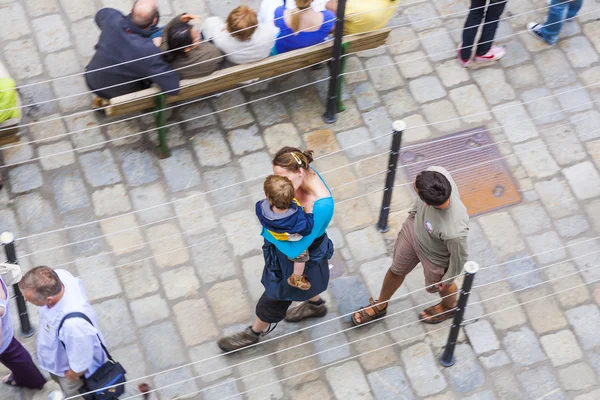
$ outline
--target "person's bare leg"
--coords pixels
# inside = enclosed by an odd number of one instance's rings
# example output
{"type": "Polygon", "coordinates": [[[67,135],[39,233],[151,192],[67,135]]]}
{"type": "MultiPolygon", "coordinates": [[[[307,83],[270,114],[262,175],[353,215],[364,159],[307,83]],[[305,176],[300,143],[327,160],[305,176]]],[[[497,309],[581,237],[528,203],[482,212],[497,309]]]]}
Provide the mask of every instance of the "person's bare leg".
{"type": "Polygon", "coordinates": [[[267,330],[269,326],[269,324],[261,320],[257,317],[256,317],[255,321],[252,326],[252,330],[257,333],[261,333],[267,330]]]}
{"type": "Polygon", "coordinates": [[[317,302],[321,299],[320,295],[317,295],[309,299],[310,302],[317,302]]]}
{"type": "MultiPolygon", "coordinates": [[[[387,303],[402,284],[405,278],[405,275],[397,275],[392,272],[391,269],[388,269],[382,285],[379,297],[376,302],[376,306],[379,310],[383,310],[387,307],[387,303]]],[[[371,306],[365,309],[367,314],[374,316],[375,312],[371,306]]],[[[360,314],[355,312],[354,317],[357,323],[361,323],[360,314]]]]}
{"type": "Polygon", "coordinates": [[[445,311],[454,308],[457,303],[457,287],[454,282],[446,289],[440,289],[439,293],[442,298],[441,304],[445,311]]]}

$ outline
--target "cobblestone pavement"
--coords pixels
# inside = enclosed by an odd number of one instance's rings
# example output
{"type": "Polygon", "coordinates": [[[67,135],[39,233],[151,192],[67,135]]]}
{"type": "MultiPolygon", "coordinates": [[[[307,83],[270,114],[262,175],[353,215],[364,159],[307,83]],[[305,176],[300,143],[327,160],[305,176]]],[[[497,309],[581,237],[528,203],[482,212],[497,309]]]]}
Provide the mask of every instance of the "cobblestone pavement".
{"type": "MultiPolygon", "coordinates": [[[[109,345],[128,370],[130,380],[182,365],[188,366],[144,380],[155,388],[187,379],[157,393],[164,400],[200,390],[191,398],[304,399],[566,399],[591,400],[600,398],[600,293],[598,261],[600,225],[600,106],[600,59],[600,0],[587,0],[578,20],[566,23],[560,42],[554,47],[543,46],[521,30],[529,20],[543,20],[545,0],[510,0],[497,36],[509,54],[498,64],[461,70],[454,58],[467,1],[454,0],[402,1],[389,46],[350,57],[350,71],[402,63],[348,75],[345,96],[347,109],[332,126],[321,123],[325,83],[171,127],[168,134],[173,157],[160,161],[152,154],[156,134],[122,137],[154,126],[149,116],[99,128],[109,120],[97,113],[72,114],[90,108],[90,96],[51,99],[87,91],[81,76],[21,88],[25,103],[40,103],[27,109],[25,123],[50,120],[23,130],[23,143],[81,129],[88,131],[1,151],[4,167],[5,188],[1,192],[0,227],[22,237],[50,230],[78,226],[17,243],[23,267],[42,264],[63,268],[82,276],[109,345]],[[253,307],[262,290],[259,277],[263,265],[260,240],[252,206],[261,187],[261,179],[220,190],[214,189],[268,173],[271,154],[283,145],[308,147],[323,155],[387,132],[393,119],[404,119],[410,127],[450,119],[454,121],[406,131],[404,144],[425,141],[486,124],[516,179],[523,198],[522,204],[471,219],[470,258],[485,266],[505,263],[478,273],[476,284],[491,283],[473,292],[468,318],[494,313],[466,326],[460,337],[456,366],[444,370],[436,363],[448,332],[416,323],[419,307],[353,331],[348,320],[334,318],[364,304],[370,293],[375,297],[390,260],[392,242],[414,197],[407,189],[395,189],[389,234],[381,235],[374,227],[382,193],[352,198],[382,188],[383,176],[365,178],[386,168],[387,155],[359,161],[387,150],[390,140],[373,141],[315,162],[321,172],[353,163],[325,176],[333,190],[339,204],[329,233],[336,246],[332,284],[326,295],[332,321],[234,355],[189,364],[218,354],[216,337],[248,325],[253,316],[253,307]],[[311,343],[301,344],[336,332],[340,333],[311,343]],[[169,202],[145,212],[134,211],[169,202]],[[516,278],[494,282],[524,272],[516,278]]],[[[128,10],[132,0],[0,0],[0,56],[21,86],[83,71],[99,34],[92,17],[102,5],[128,10]]],[[[307,70],[172,111],[168,120],[174,122],[246,102],[327,76],[327,70],[307,70]]],[[[177,12],[226,15],[236,0],[159,0],[164,21],[177,12]]],[[[437,299],[420,290],[391,304],[392,313],[437,299]]],[[[0,385],[0,399],[45,399],[46,393],[20,392],[0,385]]],[[[412,273],[400,293],[422,289],[422,273],[412,273]]],[[[310,323],[279,325],[274,336],[309,327],[310,323]]],[[[35,337],[23,341],[33,352],[35,337]]]]}

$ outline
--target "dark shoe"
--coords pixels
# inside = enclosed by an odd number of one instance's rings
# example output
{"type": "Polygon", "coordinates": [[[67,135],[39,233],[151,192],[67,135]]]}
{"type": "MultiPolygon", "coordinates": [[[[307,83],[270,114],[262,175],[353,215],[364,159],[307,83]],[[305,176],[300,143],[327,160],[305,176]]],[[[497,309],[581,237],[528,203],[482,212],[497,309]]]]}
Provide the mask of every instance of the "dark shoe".
{"type": "Polygon", "coordinates": [[[304,319],[311,318],[317,318],[324,317],[327,313],[327,308],[324,300],[320,305],[316,305],[308,301],[305,301],[299,306],[289,309],[287,312],[285,319],[286,322],[298,322],[304,319]]]}
{"type": "Polygon", "coordinates": [[[243,348],[244,348],[259,342],[260,335],[253,333],[250,326],[244,330],[240,332],[221,338],[217,343],[218,347],[225,352],[229,352],[243,348]]]}

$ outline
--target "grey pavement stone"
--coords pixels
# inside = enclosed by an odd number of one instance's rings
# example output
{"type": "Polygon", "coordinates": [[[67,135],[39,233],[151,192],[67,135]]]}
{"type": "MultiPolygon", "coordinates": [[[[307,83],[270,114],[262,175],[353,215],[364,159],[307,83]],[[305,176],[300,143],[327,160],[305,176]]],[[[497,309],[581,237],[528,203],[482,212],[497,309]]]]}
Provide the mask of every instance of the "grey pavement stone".
{"type": "Polygon", "coordinates": [[[327,336],[326,338],[314,342],[314,346],[318,354],[317,356],[321,364],[328,364],[345,358],[351,356],[350,346],[347,345],[348,341],[345,334],[341,332],[343,328],[336,312],[328,312],[327,316],[328,322],[324,324],[316,326],[309,330],[311,339],[315,339],[327,336]]]}
{"type": "Polygon", "coordinates": [[[218,400],[224,397],[229,398],[236,400],[241,400],[242,396],[240,395],[236,385],[236,381],[232,379],[228,379],[223,381],[222,381],[220,386],[216,387],[209,387],[202,389],[203,391],[204,399],[209,400],[218,400]]]}
{"type": "Polygon", "coordinates": [[[398,64],[400,71],[404,78],[409,79],[416,78],[420,76],[429,74],[433,72],[433,69],[424,52],[419,51],[400,56],[396,56],[394,59],[398,64]]]}
{"type": "Polygon", "coordinates": [[[554,231],[550,231],[539,235],[527,237],[527,242],[534,253],[546,253],[536,256],[537,262],[541,264],[548,264],[557,261],[566,257],[566,252],[563,247],[560,239],[554,231]]]}
{"type": "Polygon", "coordinates": [[[10,184],[11,190],[14,193],[23,193],[41,187],[43,183],[43,177],[37,164],[27,164],[21,165],[8,171],[8,180],[10,184]]]}
{"type": "MultiPolygon", "coordinates": [[[[363,112],[362,117],[370,133],[373,138],[381,136],[391,132],[391,129],[393,122],[387,112],[385,107],[380,107],[364,113],[363,112]]],[[[389,136],[387,137],[373,142],[379,149],[388,150],[391,144],[389,136]]]]}
{"type": "Polygon", "coordinates": [[[505,212],[496,212],[496,213],[483,216],[478,220],[496,252],[501,255],[506,255],[512,253],[523,251],[525,248],[523,243],[518,234],[518,229],[509,214],[505,212]]]}
{"type": "Polygon", "coordinates": [[[560,382],[565,389],[569,391],[582,390],[590,387],[596,384],[596,375],[590,366],[585,363],[581,362],[562,369],[558,371],[560,382]]]}
{"type": "Polygon", "coordinates": [[[396,55],[416,50],[419,46],[419,43],[415,34],[413,30],[407,27],[399,27],[391,30],[391,31],[386,44],[392,44],[388,48],[388,50],[391,54],[396,55]]]}
{"type": "Polygon", "coordinates": [[[406,400],[413,400],[414,397],[408,381],[401,367],[397,366],[393,366],[368,374],[367,378],[370,384],[376,400],[392,400],[397,399],[399,395],[406,400]]]}
{"type": "Polygon", "coordinates": [[[593,400],[599,397],[600,395],[600,389],[588,393],[576,396],[574,399],[575,400],[593,400]]]}
{"type": "Polygon", "coordinates": [[[358,56],[349,56],[347,60],[346,70],[349,74],[344,76],[344,83],[351,84],[368,80],[368,75],[364,70],[364,66],[361,60],[358,56]]]}
{"type": "Polygon", "coordinates": [[[381,286],[384,278],[391,265],[392,261],[391,257],[386,257],[365,263],[360,267],[361,274],[372,297],[377,298],[380,292],[381,286]]]}
{"type": "Polygon", "coordinates": [[[546,84],[550,88],[556,88],[574,82],[576,79],[576,75],[570,66],[563,52],[557,49],[553,49],[537,54],[533,61],[542,75],[546,84]]]}
{"type": "Polygon", "coordinates": [[[157,388],[161,388],[159,391],[161,398],[176,398],[182,396],[188,397],[191,393],[193,395],[197,393],[198,389],[196,382],[192,379],[193,375],[190,367],[184,367],[162,374],[155,376],[154,381],[157,388]],[[176,385],[165,387],[175,382],[183,382],[176,385]]]}
{"type": "Polygon", "coordinates": [[[385,244],[379,232],[377,232],[374,227],[370,227],[349,233],[346,237],[348,244],[348,246],[351,250],[352,254],[357,261],[363,261],[383,255],[386,253],[385,244]]]}
{"type": "Polygon", "coordinates": [[[544,144],[542,140],[537,139],[526,143],[517,144],[514,146],[514,150],[526,171],[529,177],[536,178],[543,178],[551,176],[557,173],[560,169],[560,168],[552,157],[548,149],[544,144]]]}
{"type": "Polygon", "coordinates": [[[539,195],[540,199],[545,206],[552,218],[560,218],[568,216],[577,211],[579,207],[576,201],[572,195],[566,183],[556,178],[551,180],[536,183],[535,187],[536,191],[539,195]]]}
{"type": "Polygon", "coordinates": [[[588,218],[592,220],[592,225],[596,230],[600,231],[600,199],[598,200],[594,200],[585,206],[586,211],[588,218]]]}
{"type": "Polygon", "coordinates": [[[166,203],[167,199],[165,192],[161,184],[158,183],[150,185],[133,188],[129,191],[134,210],[137,210],[150,208],[149,210],[136,213],[141,223],[146,224],[152,223],[173,216],[172,208],[168,205],[157,207],[153,207],[166,203]]]}
{"type": "Polygon", "coordinates": [[[242,106],[246,101],[242,94],[238,91],[235,92],[225,93],[212,101],[215,109],[218,110],[223,110],[227,109],[227,111],[219,112],[218,116],[222,124],[225,129],[232,129],[255,122],[246,105],[242,106]]]}
{"type": "MultiPolygon", "coordinates": [[[[263,126],[269,126],[274,124],[283,122],[289,119],[289,115],[283,102],[275,100],[277,101],[256,101],[250,105],[252,110],[256,116],[257,123],[263,126]]],[[[259,95],[254,95],[250,97],[253,100],[264,97],[264,93],[259,95]]]]}
{"type": "Polygon", "coordinates": [[[586,68],[597,62],[600,58],[587,38],[582,36],[575,37],[560,41],[560,46],[566,53],[567,57],[574,68],[586,68]]]}
{"type": "Polygon", "coordinates": [[[536,88],[523,92],[521,95],[522,100],[526,103],[526,107],[534,120],[535,123],[540,124],[547,124],[560,121],[564,118],[560,106],[554,97],[550,97],[551,95],[550,91],[545,88],[536,88]]]}
{"type": "Polygon", "coordinates": [[[552,282],[552,286],[555,292],[563,291],[557,297],[562,306],[566,308],[571,308],[584,303],[588,301],[590,297],[587,287],[583,285],[584,281],[582,275],[576,274],[577,269],[573,263],[562,263],[544,270],[548,279],[556,279],[552,282]],[[570,275],[569,277],[563,278],[564,275],[570,275]],[[578,286],[576,289],[572,288],[578,286]]]}
{"type": "Polygon", "coordinates": [[[600,138],[600,133],[596,128],[600,123],[600,113],[594,110],[589,111],[578,114],[571,116],[569,120],[573,124],[578,136],[581,141],[588,141],[594,139],[600,138]]]}
{"type": "Polygon", "coordinates": [[[434,29],[419,33],[419,38],[424,49],[431,61],[438,62],[449,58],[453,58],[457,55],[455,50],[456,46],[451,37],[448,35],[448,31],[444,28],[437,29],[434,29]]]}
{"type": "Polygon", "coordinates": [[[496,119],[501,122],[509,141],[513,143],[519,143],[538,136],[538,132],[524,108],[523,105],[517,102],[512,102],[494,107],[492,111],[496,119]]]}
{"type": "Polygon", "coordinates": [[[527,203],[529,204],[524,204],[511,208],[510,211],[521,232],[525,235],[529,235],[540,231],[549,229],[552,227],[552,223],[548,215],[540,203],[527,203]]]}
{"type": "MultiPolygon", "coordinates": [[[[99,124],[96,118],[93,114],[85,114],[81,115],[75,115],[71,117],[66,117],[65,120],[70,132],[78,131],[70,136],[72,141],[76,149],[82,149],[78,151],[87,151],[96,150],[102,147],[103,143],[106,139],[102,133],[100,128],[96,128],[99,124]]],[[[112,125],[106,129],[110,132],[112,125]]]]}
{"type": "Polygon", "coordinates": [[[516,364],[524,366],[533,364],[542,361],[546,358],[539,344],[535,334],[528,327],[522,327],[520,330],[507,333],[503,341],[505,349],[511,358],[516,364]]]}
{"type": "Polygon", "coordinates": [[[72,228],[67,231],[67,235],[71,243],[70,250],[77,256],[98,255],[99,252],[104,249],[104,240],[101,238],[102,234],[99,224],[93,223],[96,217],[93,214],[86,212],[80,213],[71,213],[63,216],[63,224],[67,227],[72,228]],[[83,224],[87,225],[79,226],[83,224]]]}
{"type": "Polygon", "coordinates": [[[210,283],[233,276],[237,272],[234,264],[232,260],[232,253],[228,246],[226,241],[222,240],[222,234],[214,234],[205,236],[200,244],[191,248],[190,249],[194,259],[197,272],[203,283],[210,283]]]}
{"type": "Polygon", "coordinates": [[[409,86],[412,96],[420,103],[424,103],[442,98],[447,95],[446,91],[439,80],[436,76],[426,76],[409,81],[409,86]]]}
{"type": "MultiPolygon", "coordinates": [[[[264,148],[264,143],[257,126],[252,124],[250,127],[237,129],[228,132],[227,137],[230,145],[234,154],[239,156],[243,154],[264,148]]],[[[259,122],[262,122],[259,117],[259,122]]]]}
{"type": "Polygon", "coordinates": [[[352,91],[352,96],[359,110],[363,111],[371,109],[379,105],[380,101],[379,95],[370,82],[363,82],[355,86],[355,87],[352,91]]]}
{"type": "Polygon", "coordinates": [[[592,67],[585,70],[580,73],[579,76],[583,84],[588,87],[589,92],[592,96],[596,100],[600,98],[600,88],[596,86],[589,87],[591,85],[598,81],[598,77],[600,76],[600,66],[595,66],[597,67],[592,67]]]}
{"type": "Polygon", "coordinates": [[[95,214],[98,216],[104,216],[118,214],[131,210],[131,204],[126,191],[125,186],[119,184],[111,187],[108,187],[97,190],[92,194],[92,199],[94,206],[95,214]]]}
{"type": "Polygon", "coordinates": [[[196,276],[195,271],[193,267],[179,267],[176,269],[163,272],[160,277],[163,289],[166,295],[167,299],[171,300],[183,297],[191,297],[197,294],[200,287],[200,282],[196,276]]]}
{"type": "Polygon", "coordinates": [[[226,357],[221,356],[222,353],[214,343],[209,342],[205,344],[190,348],[189,351],[190,358],[193,363],[194,376],[201,376],[201,381],[208,383],[221,379],[232,374],[232,370],[228,367],[229,363],[226,357]],[[204,360],[209,359],[211,360],[208,362],[204,360]]]}
{"type": "Polygon", "coordinates": [[[201,179],[197,168],[189,151],[185,149],[174,149],[172,153],[171,157],[158,161],[171,191],[175,192],[188,189],[201,183],[201,179]]]}
{"type": "Polygon", "coordinates": [[[6,231],[11,232],[17,237],[19,237],[19,227],[16,220],[16,216],[13,210],[9,208],[4,209],[0,210],[0,226],[2,226],[2,229],[5,233],[6,231]]]}
{"type": "Polygon", "coordinates": [[[520,253],[510,258],[505,265],[506,275],[511,277],[508,281],[513,290],[522,290],[528,287],[541,283],[543,279],[539,272],[536,271],[537,265],[529,255],[524,253],[520,253]]]}
{"type": "Polygon", "coordinates": [[[404,81],[394,65],[394,60],[386,54],[368,59],[365,63],[365,67],[376,89],[381,91],[390,90],[398,87],[404,83],[404,81]]]}
{"type": "Polygon", "coordinates": [[[333,390],[336,397],[342,399],[352,398],[355,399],[373,399],[368,383],[357,361],[352,361],[343,364],[329,368],[324,372],[333,390]]]}
{"type": "Polygon", "coordinates": [[[263,358],[251,364],[247,363],[238,367],[241,375],[249,377],[241,379],[248,393],[246,395],[249,400],[275,400],[284,398],[283,388],[277,380],[277,375],[272,371],[273,365],[268,358],[263,358]],[[259,371],[263,371],[261,374],[259,371]]]}
{"type": "Polygon", "coordinates": [[[467,81],[470,79],[470,76],[466,69],[461,67],[455,60],[450,60],[440,63],[436,64],[436,70],[439,77],[443,84],[447,87],[451,87],[467,81]]]}
{"type": "Polygon", "coordinates": [[[84,78],[80,76],[71,78],[69,84],[65,85],[58,81],[52,81],[52,87],[58,100],[58,105],[63,113],[71,113],[75,111],[83,110],[87,108],[89,103],[83,99],[89,98],[89,89],[85,83],[84,78]]]}
{"type": "Polygon", "coordinates": [[[210,167],[216,167],[221,166],[230,162],[231,158],[230,152],[227,143],[219,130],[214,128],[205,130],[202,134],[194,138],[194,149],[201,166],[210,167]]]}
{"type": "Polygon", "coordinates": [[[33,41],[29,39],[9,42],[4,48],[4,55],[10,67],[15,73],[14,78],[19,79],[25,79],[34,77],[42,74],[43,68],[38,53],[37,49],[33,41]]]}
{"type": "Polygon", "coordinates": [[[160,371],[180,365],[185,356],[183,349],[183,345],[178,335],[174,324],[168,321],[140,329],[140,342],[146,356],[146,359],[151,370],[160,371]],[[169,340],[164,340],[164,338],[169,338],[169,340]]]}
{"type": "Polygon", "coordinates": [[[198,235],[216,229],[218,225],[213,209],[209,203],[206,196],[202,192],[188,191],[185,198],[180,198],[173,204],[181,226],[187,236],[198,235]]]}
{"type": "Polygon", "coordinates": [[[493,105],[499,104],[506,101],[514,100],[516,96],[514,89],[507,83],[505,75],[502,69],[486,69],[473,72],[473,77],[477,84],[478,84],[489,103],[493,105]]]}
{"type": "Polygon", "coordinates": [[[559,165],[570,165],[577,162],[582,161],[587,157],[585,150],[581,143],[576,138],[575,133],[572,127],[568,125],[559,125],[549,129],[545,129],[544,135],[549,146],[548,147],[559,165]]]}
{"type": "Polygon", "coordinates": [[[510,369],[506,368],[504,369],[496,370],[493,375],[494,387],[495,392],[499,399],[500,400],[506,400],[519,399],[523,398],[525,391],[519,382],[519,381],[510,369]]]}
{"type": "MultiPolygon", "coordinates": [[[[106,346],[110,348],[120,346],[118,345],[132,343],[136,338],[134,327],[134,323],[128,308],[127,303],[124,299],[111,299],[103,302],[94,304],[94,309],[97,315],[100,328],[105,340],[106,346]]],[[[149,343],[143,343],[146,348],[155,350],[153,346],[146,347],[145,345],[149,343]]],[[[154,331],[155,335],[159,331],[154,331]]]]}
{"type": "Polygon", "coordinates": [[[285,146],[300,147],[302,146],[302,140],[295,126],[289,123],[280,124],[274,125],[264,130],[263,137],[268,149],[271,154],[275,154],[281,148],[285,146]]]}
{"type": "Polygon", "coordinates": [[[564,169],[562,171],[576,196],[578,198],[582,200],[588,199],[600,196],[600,175],[597,170],[591,162],[587,161],[564,169]]]}
{"type": "MultiPolygon", "coordinates": [[[[449,96],[453,103],[455,104],[459,114],[465,123],[479,123],[489,121],[492,117],[486,102],[484,99],[482,94],[476,85],[463,85],[450,91],[449,96]]],[[[450,62],[455,62],[455,59],[450,62]]]]}
{"type": "Polygon", "coordinates": [[[89,17],[94,15],[97,10],[95,2],[92,0],[60,0],[63,9],[71,21],[75,21],[85,17],[89,17]]]}
{"type": "Polygon", "coordinates": [[[185,106],[178,107],[178,115],[182,122],[185,130],[191,133],[195,133],[202,134],[202,128],[217,124],[217,118],[211,105],[208,101],[201,101],[185,106]]]}
{"type": "Polygon", "coordinates": [[[558,366],[565,365],[580,359],[583,354],[572,331],[570,330],[565,330],[555,333],[540,337],[540,341],[546,353],[554,366],[558,366]]]}
{"type": "MultiPolygon", "coordinates": [[[[178,303],[173,307],[173,311],[176,317],[177,325],[186,346],[194,346],[206,341],[214,339],[218,335],[218,330],[213,321],[213,318],[206,318],[211,315],[208,307],[204,299],[194,300],[185,300],[178,303]],[[198,324],[198,321],[202,321],[202,324],[198,324]]],[[[214,312],[224,311],[218,309],[213,306],[214,312]]],[[[237,314],[240,311],[236,310],[237,314]]]]}
{"type": "Polygon", "coordinates": [[[224,325],[236,323],[244,323],[250,320],[253,315],[249,306],[249,302],[244,292],[241,282],[237,279],[216,283],[207,293],[207,296],[211,306],[215,313],[219,324],[224,325]]]}
{"type": "Polygon", "coordinates": [[[396,118],[403,116],[414,111],[418,109],[418,107],[416,103],[406,88],[401,88],[385,94],[382,97],[385,104],[388,112],[391,117],[396,118]]]}
{"type": "Polygon", "coordinates": [[[31,193],[16,198],[16,209],[19,220],[24,231],[31,233],[36,233],[45,230],[53,225],[55,221],[50,203],[38,193],[31,193]]]}
{"type": "Polygon", "coordinates": [[[518,65],[531,60],[531,55],[521,43],[516,39],[515,39],[503,44],[503,46],[506,51],[506,55],[501,60],[501,65],[506,68],[513,66],[518,65]]]}
{"type": "Polygon", "coordinates": [[[83,182],[80,172],[77,170],[72,171],[67,170],[57,172],[51,176],[51,184],[58,209],[62,213],[70,212],[76,209],[85,208],[90,206],[90,200],[83,182]]]}
{"type": "Polygon", "coordinates": [[[13,40],[26,35],[30,33],[31,31],[27,22],[28,19],[22,5],[18,3],[9,3],[2,6],[3,22],[0,26],[0,36],[5,40],[13,40]]]}
{"type": "Polygon", "coordinates": [[[246,185],[248,186],[251,193],[260,192],[263,188],[264,177],[272,174],[272,166],[271,162],[272,158],[268,153],[263,151],[250,154],[243,156],[238,159],[244,179],[249,181],[246,185]],[[257,190],[253,189],[255,188],[260,188],[257,190]]]}
{"type": "Polygon", "coordinates": [[[32,25],[41,51],[49,53],[61,50],[71,46],[70,36],[65,24],[60,15],[56,14],[39,18],[32,21],[32,25]]]}
{"type": "Polygon", "coordinates": [[[592,100],[584,87],[580,85],[571,85],[554,90],[557,99],[564,111],[573,113],[588,110],[592,108],[592,100]]]}
{"type": "Polygon", "coordinates": [[[482,386],[485,379],[483,370],[479,364],[471,347],[467,344],[459,344],[455,350],[455,357],[460,361],[455,364],[453,368],[447,368],[445,371],[448,377],[449,382],[455,391],[462,393],[470,392],[482,386]]]}
{"type": "Polygon", "coordinates": [[[26,0],[25,3],[27,7],[28,15],[35,17],[41,16],[47,14],[57,13],[60,10],[58,2],[55,0],[26,0]]]}
{"type": "Polygon", "coordinates": [[[75,163],[75,156],[71,142],[67,141],[61,141],[50,144],[44,145],[38,147],[38,154],[41,159],[40,162],[44,170],[51,170],[60,168],[75,163]]]}
{"type": "Polygon", "coordinates": [[[559,306],[557,300],[552,296],[552,292],[547,286],[540,286],[519,294],[520,299],[525,302],[524,307],[529,318],[531,325],[536,332],[540,334],[558,330],[566,327],[567,323],[562,311],[559,306]],[[538,301],[538,298],[549,297],[544,299],[546,301],[538,301]]]}
{"type": "Polygon", "coordinates": [[[590,229],[590,225],[584,215],[575,215],[554,221],[557,231],[561,237],[574,237],[584,233],[590,229]]]}
{"type": "Polygon", "coordinates": [[[542,78],[537,70],[534,65],[530,64],[527,64],[506,70],[508,81],[517,89],[527,87],[535,86],[539,86],[543,84],[542,78]]]}
{"type": "Polygon", "coordinates": [[[159,178],[158,170],[154,165],[153,160],[155,159],[155,155],[149,152],[129,151],[125,150],[118,153],[118,156],[121,162],[121,167],[128,184],[132,186],[142,185],[148,183],[153,182],[159,178]]]}
{"type": "Polygon", "coordinates": [[[135,322],[138,327],[146,326],[160,320],[167,319],[170,313],[168,305],[164,298],[158,294],[157,294],[146,297],[140,298],[131,302],[130,305],[135,322]]]}
{"type": "Polygon", "coordinates": [[[593,268],[597,265],[597,253],[600,253],[600,241],[587,237],[582,237],[578,239],[572,240],[567,243],[570,256],[574,258],[577,265],[585,281],[589,283],[600,279],[600,272],[597,268],[593,268]]]}
{"type": "Polygon", "coordinates": [[[109,220],[105,220],[101,221],[102,232],[106,235],[106,240],[114,252],[118,255],[135,252],[143,247],[144,240],[138,227],[136,219],[133,215],[122,215],[124,216],[114,217],[109,220]]]}
{"type": "Polygon", "coordinates": [[[151,241],[150,246],[153,253],[156,264],[159,268],[165,268],[172,267],[186,263],[190,260],[190,256],[180,230],[174,223],[167,222],[147,228],[146,237],[151,241]]]}
{"type": "Polygon", "coordinates": [[[487,369],[491,369],[498,368],[505,365],[510,364],[511,361],[505,352],[500,350],[487,357],[479,357],[481,364],[487,369]]]}
{"type": "MultiPolygon", "coordinates": [[[[369,293],[359,276],[349,276],[347,277],[341,277],[331,281],[331,292],[337,302],[340,313],[344,314],[349,314],[353,311],[363,306],[368,303],[369,293]]],[[[346,322],[351,322],[351,317],[348,315],[342,319],[346,322]]]]}
{"type": "Polygon", "coordinates": [[[154,273],[153,268],[152,261],[148,260],[131,262],[117,270],[124,288],[124,292],[128,299],[133,299],[156,292],[159,288],[159,282],[154,273]]]}
{"type": "Polygon", "coordinates": [[[227,215],[221,219],[222,228],[224,229],[230,243],[233,248],[235,255],[242,256],[254,250],[260,249],[263,243],[263,238],[257,233],[260,233],[262,229],[254,213],[247,210],[244,210],[227,215]],[[250,237],[243,241],[238,240],[237,234],[242,232],[246,235],[250,235],[250,237]]]}
{"type": "Polygon", "coordinates": [[[476,354],[482,354],[497,350],[500,348],[500,344],[494,331],[489,321],[485,320],[480,320],[476,322],[465,326],[465,332],[473,349],[476,354]]]}
{"type": "Polygon", "coordinates": [[[142,135],[134,135],[141,130],[141,125],[133,121],[125,121],[123,122],[113,123],[106,128],[107,135],[114,145],[117,146],[139,142],[142,138],[142,135]]]}
{"type": "Polygon", "coordinates": [[[517,375],[522,384],[530,398],[538,399],[544,397],[548,399],[566,399],[562,394],[560,387],[555,376],[549,367],[544,365],[534,368],[523,370],[517,375]],[[556,394],[549,396],[551,392],[556,394]]]}
{"type": "Polygon", "coordinates": [[[412,384],[413,389],[418,396],[426,396],[440,392],[446,388],[447,384],[443,374],[440,371],[433,354],[429,346],[423,343],[418,343],[408,348],[404,349],[401,354],[402,359],[404,363],[406,372],[412,384]]]}
{"type": "Polygon", "coordinates": [[[460,120],[453,104],[448,100],[444,99],[423,105],[422,109],[425,116],[429,123],[434,124],[435,129],[441,132],[453,132],[461,126],[460,120]]]}
{"type": "Polygon", "coordinates": [[[10,164],[23,162],[29,160],[33,157],[33,146],[29,145],[23,137],[13,144],[18,145],[19,146],[13,147],[7,147],[1,151],[4,161],[5,165],[10,164]]]}
{"type": "Polygon", "coordinates": [[[278,365],[282,365],[281,369],[277,368],[280,372],[286,386],[291,387],[308,382],[313,381],[319,378],[318,371],[314,371],[318,366],[317,357],[311,357],[313,350],[312,346],[306,345],[304,335],[297,335],[289,338],[284,342],[280,341],[277,346],[277,351],[280,351],[276,357],[278,365]]]}
{"type": "Polygon", "coordinates": [[[85,177],[90,184],[95,187],[110,185],[121,181],[121,176],[116,166],[115,160],[109,150],[105,150],[103,151],[97,151],[81,155],[79,158],[85,177]]]}
{"type": "Polygon", "coordinates": [[[596,334],[600,328],[600,314],[597,305],[583,305],[566,311],[566,315],[568,320],[576,334],[583,349],[587,350],[599,345],[600,343],[600,337],[596,334]]]}
{"type": "Polygon", "coordinates": [[[88,59],[91,59],[95,52],[94,47],[98,41],[100,34],[100,30],[91,18],[72,23],[71,29],[78,53],[83,57],[87,64],[88,59]]]}
{"type": "Polygon", "coordinates": [[[28,107],[24,110],[24,115],[30,118],[35,118],[46,117],[57,112],[58,112],[58,105],[53,100],[55,96],[49,83],[45,84],[39,84],[27,87],[21,87],[20,92],[23,104],[28,104],[37,103],[36,106],[28,107]]]}
{"type": "Polygon", "coordinates": [[[411,7],[405,10],[405,12],[412,26],[415,30],[420,31],[433,28],[441,25],[441,20],[435,8],[431,4],[427,3],[427,4],[416,6],[411,7]]]}
{"type": "Polygon", "coordinates": [[[493,392],[489,390],[484,391],[474,394],[463,398],[466,400],[495,400],[496,398],[493,392]]]}
{"type": "Polygon", "coordinates": [[[376,150],[373,142],[367,142],[361,145],[355,146],[359,143],[367,141],[371,139],[369,132],[366,127],[361,127],[349,131],[337,133],[336,137],[341,147],[346,149],[345,152],[349,157],[364,157],[372,154],[376,152],[376,150]]]}

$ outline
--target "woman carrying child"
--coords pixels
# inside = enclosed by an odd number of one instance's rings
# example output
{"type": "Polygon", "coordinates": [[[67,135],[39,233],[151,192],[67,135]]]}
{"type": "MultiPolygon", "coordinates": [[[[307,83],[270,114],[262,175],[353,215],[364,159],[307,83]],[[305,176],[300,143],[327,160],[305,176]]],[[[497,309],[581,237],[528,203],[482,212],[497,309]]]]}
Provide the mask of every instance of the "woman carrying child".
{"type": "Polygon", "coordinates": [[[319,295],[327,289],[329,281],[329,260],[333,254],[333,245],[327,236],[326,230],[333,216],[334,208],[334,201],[330,190],[320,175],[309,165],[313,160],[311,151],[303,151],[292,147],[283,147],[275,156],[272,162],[274,174],[288,178],[292,183],[296,200],[304,207],[312,205],[313,225],[311,232],[297,241],[287,241],[277,240],[266,228],[261,232],[265,240],[263,247],[265,266],[261,281],[266,291],[260,298],[256,307],[256,318],[253,324],[242,331],[222,338],[218,342],[218,347],[227,352],[250,346],[258,342],[260,338],[273,330],[278,322],[284,319],[288,322],[298,322],[306,318],[323,317],[327,312],[325,302],[319,295]],[[311,285],[308,290],[302,290],[289,284],[287,279],[294,273],[294,260],[305,251],[309,251],[309,259],[306,263],[304,273],[306,279],[311,285]],[[293,301],[303,301],[301,305],[288,310],[293,301]]]}

